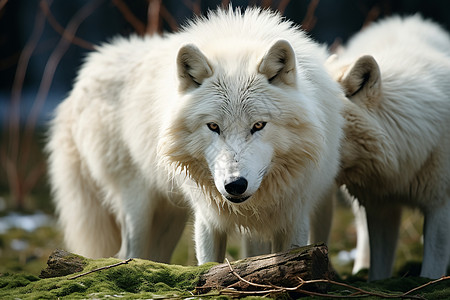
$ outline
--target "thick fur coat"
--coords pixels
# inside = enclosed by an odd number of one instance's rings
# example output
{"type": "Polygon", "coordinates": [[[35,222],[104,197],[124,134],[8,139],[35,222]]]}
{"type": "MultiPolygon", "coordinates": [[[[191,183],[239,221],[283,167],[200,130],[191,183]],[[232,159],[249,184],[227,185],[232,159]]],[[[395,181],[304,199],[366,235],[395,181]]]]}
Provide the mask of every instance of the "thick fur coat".
{"type": "Polygon", "coordinates": [[[424,215],[424,255],[421,276],[437,278],[445,274],[450,255],[450,56],[450,39],[448,34],[437,25],[418,16],[405,17],[393,17],[374,24],[355,35],[337,56],[330,58],[328,65],[335,78],[342,86],[348,99],[344,108],[345,126],[345,138],[342,149],[342,170],[338,177],[338,183],[346,185],[350,193],[356,197],[366,210],[370,243],[370,279],[381,279],[391,275],[401,214],[401,205],[420,208],[424,215]]]}
{"type": "MultiPolygon", "coordinates": [[[[210,12],[208,17],[193,20],[179,33],[162,37],[117,39],[100,47],[89,55],[78,76],[72,92],[58,107],[52,126],[49,145],[50,176],[57,210],[67,244],[71,251],[94,257],[114,255],[168,261],[183,228],[190,208],[194,212],[196,253],[199,263],[223,260],[227,234],[242,230],[272,242],[273,251],[307,243],[310,217],[313,211],[331,191],[339,162],[339,146],[343,122],[340,111],[343,95],[339,86],[328,74],[324,67],[326,53],[290,22],[271,12],[257,9],[239,10],[228,9],[210,12]]],[[[322,221],[323,228],[329,226],[329,219],[322,221]]]]}

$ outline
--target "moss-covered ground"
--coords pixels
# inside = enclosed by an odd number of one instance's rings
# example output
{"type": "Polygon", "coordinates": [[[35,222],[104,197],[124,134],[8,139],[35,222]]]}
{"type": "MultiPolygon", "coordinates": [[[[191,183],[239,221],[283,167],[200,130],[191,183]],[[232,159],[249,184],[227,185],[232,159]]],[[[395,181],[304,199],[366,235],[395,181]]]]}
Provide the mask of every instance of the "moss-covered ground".
{"type": "MultiPolygon", "coordinates": [[[[0,233],[0,299],[97,299],[115,297],[142,299],[173,298],[191,298],[197,276],[204,269],[190,266],[195,265],[195,256],[192,238],[192,224],[188,225],[172,259],[172,265],[157,264],[141,260],[135,260],[125,265],[87,275],[74,280],[67,279],[72,275],[59,278],[41,279],[38,276],[41,270],[45,268],[48,257],[54,249],[63,247],[61,235],[55,224],[49,224],[31,231],[13,227],[0,233]]],[[[418,211],[406,210],[403,218],[396,260],[394,278],[374,283],[366,283],[366,272],[362,272],[355,276],[351,275],[352,260],[347,261],[340,259],[340,251],[349,251],[355,247],[356,239],[352,213],[348,206],[339,203],[337,206],[329,246],[329,256],[341,279],[347,283],[371,291],[379,291],[394,293],[404,292],[425,283],[426,279],[417,277],[419,272],[423,246],[421,242],[423,219],[418,211]]],[[[419,290],[416,294],[428,299],[450,299],[450,282],[449,280],[419,290]]],[[[228,243],[227,256],[231,261],[239,258],[239,239],[235,238],[228,243]]],[[[52,208],[47,199],[41,200],[29,199],[29,203],[36,203],[32,210],[38,209],[51,216],[52,208]]],[[[119,260],[113,259],[90,261],[85,270],[112,264],[119,260]]],[[[331,285],[331,294],[336,293],[342,296],[350,295],[349,289],[331,285]]],[[[201,298],[220,298],[225,297],[214,293],[201,298]]],[[[9,213],[0,211],[0,218],[9,213]]],[[[278,295],[282,298],[287,295],[278,295]]]]}
{"type": "MultiPolygon", "coordinates": [[[[23,273],[5,273],[0,275],[0,299],[97,299],[114,298],[137,299],[186,299],[201,298],[224,299],[230,296],[220,295],[216,290],[204,295],[195,295],[195,288],[199,275],[210,268],[212,263],[198,267],[194,266],[168,265],[135,259],[128,263],[119,265],[115,267],[98,271],[73,279],[73,274],[57,278],[41,279],[37,276],[23,273]]],[[[392,296],[401,294],[425,283],[430,280],[417,277],[393,278],[386,280],[368,283],[362,277],[353,277],[346,280],[347,283],[371,293],[384,293],[392,296]]],[[[435,283],[410,295],[424,299],[450,299],[450,280],[435,283]]],[[[110,258],[111,259],[90,260],[86,259],[87,264],[83,272],[88,271],[118,263],[121,260],[110,258]]],[[[349,296],[353,292],[347,287],[343,287],[333,284],[329,284],[329,295],[349,296]]],[[[289,299],[299,295],[277,294],[277,298],[289,299]]],[[[378,296],[368,295],[367,299],[378,299],[378,296]]],[[[247,297],[247,299],[263,299],[260,297],[247,297]]]]}
{"type": "MultiPolygon", "coordinates": [[[[199,276],[205,269],[209,269],[211,265],[207,265],[199,267],[191,266],[166,265],[138,259],[134,259],[130,263],[99,271],[74,279],[70,279],[73,275],[69,275],[57,278],[41,279],[37,276],[23,273],[16,274],[5,273],[0,276],[0,299],[55,299],[60,298],[77,299],[94,298],[125,297],[131,299],[156,298],[161,297],[182,298],[191,296],[199,276]]],[[[111,258],[96,260],[88,260],[84,272],[120,262],[118,259],[111,258]]]]}

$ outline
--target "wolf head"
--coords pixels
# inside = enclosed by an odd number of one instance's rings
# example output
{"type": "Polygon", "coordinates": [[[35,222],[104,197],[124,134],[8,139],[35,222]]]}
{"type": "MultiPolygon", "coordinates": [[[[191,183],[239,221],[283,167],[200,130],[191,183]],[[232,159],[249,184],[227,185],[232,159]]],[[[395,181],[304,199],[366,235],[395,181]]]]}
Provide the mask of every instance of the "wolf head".
{"type": "Polygon", "coordinates": [[[335,79],[342,87],[346,97],[343,113],[345,119],[344,132],[346,141],[342,144],[341,171],[337,178],[338,183],[354,183],[360,186],[366,186],[368,181],[379,182],[380,186],[385,186],[389,183],[380,179],[387,170],[398,169],[398,162],[395,157],[396,150],[389,131],[383,127],[383,123],[390,123],[383,119],[383,107],[384,97],[382,79],[379,65],[372,55],[362,55],[349,64],[340,61],[338,56],[330,57],[327,66],[335,79]]]}
{"type": "Polygon", "coordinates": [[[198,185],[215,198],[226,199],[232,203],[243,203],[258,192],[262,193],[261,185],[267,178],[266,187],[280,181],[267,179],[271,176],[277,176],[284,179],[284,185],[289,185],[295,169],[306,163],[315,160],[316,152],[310,129],[312,123],[308,106],[299,107],[300,101],[292,101],[302,96],[298,94],[297,81],[296,58],[290,43],[284,40],[277,40],[258,59],[248,55],[225,56],[209,58],[193,44],[188,44],[181,47],[177,57],[177,71],[179,86],[180,106],[176,109],[165,135],[164,154],[176,166],[183,169],[198,185]]]}
{"type": "MultiPolygon", "coordinates": [[[[275,43],[257,65],[253,74],[245,74],[240,67],[226,74],[221,66],[217,66],[217,76],[205,85],[204,89],[210,89],[211,93],[206,93],[202,103],[209,102],[204,106],[199,104],[194,110],[208,108],[197,116],[205,121],[201,130],[208,141],[203,153],[217,189],[225,198],[234,203],[240,203],[245,201],[257,191],[270,166],[274,152],[274,146],[268,137],[273,126],[271,120],[279,111],[274,101],[267,101],[268,95],[263,92],[268,88],[263,85],[269,81],[272,86],[291,88],[295,88],[296,84],[295,55],[288,41],[280,40],[275,43]],[[203,114],[210,110],[208,115],[203,114]]],[[[207,58],[193,45],[188,45],[181,48],[178,55],[178,72],[181,92],[188,92],[190,88],[194,91],[206,78],[212,77],[213,72],[207,58]]]]}

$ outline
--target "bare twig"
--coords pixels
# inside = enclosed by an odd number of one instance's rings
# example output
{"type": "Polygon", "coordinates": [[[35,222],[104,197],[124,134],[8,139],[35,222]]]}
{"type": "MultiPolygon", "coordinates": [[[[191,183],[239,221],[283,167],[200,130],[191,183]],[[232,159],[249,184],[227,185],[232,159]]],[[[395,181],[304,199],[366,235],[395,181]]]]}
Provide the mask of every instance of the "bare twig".
{"type": "Polygon", "coordinates": [[[319,3],[319,0],[311,0],[307,8],[307,11],[302,23],[302,28],[306,31],[311,31],[314,27],[317,21],[317,17],[315,15],[315,11],[319,3]]]}
{"type": "Polygon", "coordinates": [[[375,5],[375,6],[371,8],[367,14],[366,18],[363,24],[362,28],[364,28],[371,24],[373,22],[380,16],[381,10],[379,7],[380,6],[375,5]]]}
{"type": "Polygon", "coordinates": [[[200,15],[201,13],[201,0],[183,0],[183,4],[187,7],[196,15],[200,15]]]}
{"type": "Polygon", "coordinates": [[[140,35],[144,35],[146,31],[146,27],[145,24],[140,21],[131,11],[125,3],[121,0],[112,0],[113,4],[117,7],[124,17],[127,22],[132,25],[136,32],[140,35]]]}
{"type": "Polygon", "coordinates": [[[440,278],[429,282],[422,285],[418,287],[412,289],[404,293],[403,295],[409,295],[409,294],[425,287],[429,285],[434,284],[441,281],[445,280],[449,280],[450,278],[450,276],[444,276],[440,278]]]}
{"type": "Polygon", "coordinates": [[[40,6],[46,17],[49,23],[53,28],[58,33],[72,43],[85,49],[90,50],[94,50],[94,46],[91,43],[80,38],[79,37],[70,35],[70,32],[69,32],[62,27],[51,12],[48,1],[41,1],[40,6]]]}
{"type": "MultiPolygon", "coordinates": [[[[60,61],[72,43],[71,38],[75,37],[75,33],[80,25],[104,0],[99,0],[95,1],[91,1],[84,5],[74,16],[69,23],[62,36],[59,42],[50,56],[45,67],[41,82],[34,102],[26,122],[23,140],[23,152],[22,161],[24,165],[27,165],[30,154],[30,146],[32,138],[32,135],[35,129],[39,113],[42,109],[48,95],[55,73],[57,67],[60,61]]],[[[25,180],[29,183],[35,181],[34,179],[25,180]]],[[[27,176],[36,174],[36,172],[30,172],[27,176]]],[[[26,193],[29,192],[25,190],[22,192],[26,193]]]]}
{"type": "Polygon", "coordinates": [[[0,3],[0,12],[6,4],[7,4],[8,0],[1,0],[0,3]]]}
{"type": "Polygon", "coordinates": [[[230,0],[222,0],[221,5],[221,7],[226,8],[229,6],[230,2],[230,0]]]}
{"type": "Polygon", "coordinates": [[[24,48],[20,54],[11,93],[11,97],[10,108],[7,116],[5,116],[5,120],[9,120],[9,126],[5,126],[5,128],[9,128],[9,134],[4,136],[9,136],[8,147],[4,147],[1,155],[7,176],[9,186],[14,200],[19,208],[22,208],[24,204],[24,200],[19,177],[18,163],[20,140],[20,105],[24,81],[30,59],[35,49],[42,34],[45,23],[45,16],[41,11],[37,11],[32,33],[24,48]]]}
{"type": "Polygon", "coordinates": [[[67,279],[71,280],[87,275],[95,272],[103,270],[108,269],[119,266],[125,264],[127,264],[133,260],[134,259],[130,258],[129,259],[119,262],[118,263],[102,267],[83,273],[73,276],[67,279]]]}
{"type": "Polygon", "coordinates": [[[262,0],[261,5],[261,7],[268,8],[270,8],[272,4],[272,0],[262,0]]]}
{"type": "Polygon", "coordinates": [[[152,35],[158,33],[160,30],[160,18],[161,4],[161,0],[148,0],[147,21],[147,26],[146,33],[152,35]]]}
{"type": "Polygon", "coordinates": [[[281,0],[279,4],[278,5],[277,10],[282,14],[284,14],[285,11],[287,6],[290,2],[290,0],[281,0]]]}
{"type": "Polygon", "coordinates": [[[177,21],[173,16],[163,4],[161,4],[160,10],[160,14],[163,19],[165,20],[171,29],[173,31],[177,31],[179,26],[177,21]]]}

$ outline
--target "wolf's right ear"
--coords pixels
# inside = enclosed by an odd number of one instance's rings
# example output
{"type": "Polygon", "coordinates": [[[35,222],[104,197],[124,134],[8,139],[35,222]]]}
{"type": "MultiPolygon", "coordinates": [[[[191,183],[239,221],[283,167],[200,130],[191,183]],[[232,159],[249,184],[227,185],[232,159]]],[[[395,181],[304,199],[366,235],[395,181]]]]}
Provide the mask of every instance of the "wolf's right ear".
{"type": "Polygon", "coordinates": [[[178,76],[180,83],[179,87],[180,91],[185,91],[191,88],[195,88],[201,85],[206,78],[212,76],[213,72],[211,67],[206,57],[195,45],[191,44],[187,44],[180,48],[177,58],[177,68],[178,76]]]}
{"type": "Polygon", "coordinates": [[[284,40],[279,40],[272,46],[263,58],[260,63],[258,67],[258,72],[266,76],[269,82],[275,85],[284,84],[292,87],[296,87],[296,62],[295,53],[292,47],[288,41],[284,40]]]}
{"type": "Polygon", "coordinates": [[[356,96],[367,105],[373,105],[377,103],[381,94],[381,76],[379,67],[375,59],[370,55],[365,55],[358,58],[345,72],[340,80],[340,82],[345,91],[346,97],[351,98],[356,96]]]}

